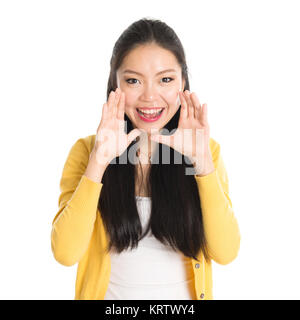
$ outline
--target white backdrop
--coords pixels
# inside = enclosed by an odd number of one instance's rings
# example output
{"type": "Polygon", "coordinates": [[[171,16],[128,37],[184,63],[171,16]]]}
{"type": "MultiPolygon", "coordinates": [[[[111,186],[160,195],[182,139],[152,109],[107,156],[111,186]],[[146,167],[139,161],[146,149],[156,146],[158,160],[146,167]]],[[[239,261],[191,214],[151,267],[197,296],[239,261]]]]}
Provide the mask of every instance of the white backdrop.
{"type": "Polygon", "coordinates": [[[299,246],[300,242],[299,173],[300,62],[299,33],[300,27],[298,1],[176,1],[172,0],[158,1],[16,1],[0,1],[0,54],[1,158],[0,291],[0,299],[74,299],[77,266],[67,267],[60,265],[52,255],[50,237],[52,221],[58,209],[59,181],[68,152],[77,139],[95,133],[101,118],[101,108],[106,99],[106,89],[112,48],[119,35],[133,22],[144,17],[160,19],[172,27],[180,38],[184,47],[190,72],[190,89],[198,94],[201,103],[206,102],[212,138],[219,142],[229,179],[230,195],[241,232],[241,245],[238,257],[231,263],[225,266],[213,263],[213,293],[215,299],[300,299],[300,269],[299,246]]]}

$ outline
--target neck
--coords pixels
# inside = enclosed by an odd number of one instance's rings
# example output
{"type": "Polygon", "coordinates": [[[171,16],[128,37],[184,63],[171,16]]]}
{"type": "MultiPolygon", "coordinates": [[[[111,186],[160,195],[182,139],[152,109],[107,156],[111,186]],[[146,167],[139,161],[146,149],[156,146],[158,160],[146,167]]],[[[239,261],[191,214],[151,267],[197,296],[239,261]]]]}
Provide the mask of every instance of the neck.
{"type": "Polygon", "coordinates": [[[150,139],[150,134],[146,133],[148,132],[144,132],[139,136],[139,140],[137,143],[137,150],[139,154],[139,158],[144,159],[147,161],[148,161],[149,157],[154,154],[155,149],[158,144],[150,139]]]}

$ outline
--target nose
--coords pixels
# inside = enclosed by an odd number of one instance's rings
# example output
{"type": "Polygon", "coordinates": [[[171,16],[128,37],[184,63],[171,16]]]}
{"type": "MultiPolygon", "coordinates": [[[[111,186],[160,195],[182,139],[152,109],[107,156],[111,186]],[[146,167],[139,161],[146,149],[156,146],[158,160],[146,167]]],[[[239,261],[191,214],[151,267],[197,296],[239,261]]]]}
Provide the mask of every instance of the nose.
{"type": "Polygon", "coordinates": [[[152,101],[154,100],[156,95],[155,88],[150,84],[148,84],[148,85],[144,87],[142,94],[142,100],[147,101],[152,101]]]}

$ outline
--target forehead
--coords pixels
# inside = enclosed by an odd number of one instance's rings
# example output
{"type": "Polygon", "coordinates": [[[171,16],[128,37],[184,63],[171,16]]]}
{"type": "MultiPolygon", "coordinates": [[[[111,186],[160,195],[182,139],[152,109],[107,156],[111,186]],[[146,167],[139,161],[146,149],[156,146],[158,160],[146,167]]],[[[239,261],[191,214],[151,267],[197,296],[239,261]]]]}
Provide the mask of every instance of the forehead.
{"type": "Polygon", "coordinates": [[[175,72],[180,72],[181,70],[176,58],[172,52],[166,49],[160,47],[156,45],[143,45],[136,48],[130,51],[123,60],[118,72],[123,73],[127,69],[133,70],[145,74],[155,74],[161,70],[170,69],[175,69],[175,72]]]}

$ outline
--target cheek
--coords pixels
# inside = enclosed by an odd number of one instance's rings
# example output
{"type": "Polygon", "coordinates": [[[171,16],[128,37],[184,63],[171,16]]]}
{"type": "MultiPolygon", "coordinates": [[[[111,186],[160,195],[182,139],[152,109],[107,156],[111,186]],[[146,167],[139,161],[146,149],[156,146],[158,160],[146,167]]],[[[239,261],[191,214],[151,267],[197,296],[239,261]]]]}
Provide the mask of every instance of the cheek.
{"type": "Polygon", "coordinates": [[[179,91],[177,90],[171,90],[167,92],[164,95],[164,97],[167,102],[169,106],[173,106],[176,105],[176,106],[180,104],[179,91]]]}
{"type": "Polygon", "coordinates": [[[128,108],[128,109],[135,106],[137,98],[137,95],[132,92],[133,91],[128,91],[124,90],[125,96],[125,109],[128,108]]]}
{"type": "Polygon", "coordinates": [[[134,117],[133,114],[135,112],[135,108],[137,99],[136,95],[132,94],[132,91],[131,93],[124,91],[125,93],[125,112],[130,119],[131,120],[133,120],[134,117]]]}

